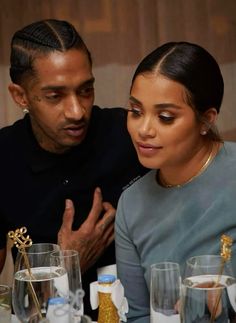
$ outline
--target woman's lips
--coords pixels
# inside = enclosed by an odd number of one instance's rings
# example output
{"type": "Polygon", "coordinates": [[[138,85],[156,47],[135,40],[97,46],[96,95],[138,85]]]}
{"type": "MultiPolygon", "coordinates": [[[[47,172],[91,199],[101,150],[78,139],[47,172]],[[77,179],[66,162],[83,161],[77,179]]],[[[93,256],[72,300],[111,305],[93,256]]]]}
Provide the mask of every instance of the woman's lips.
{"type": "Polygon", "coordinates": [[[153,144],[143,143],[138,142],[137,141],[136,146],[138,150],[139,154],[145,156],[150,157],[156,154],[162,147],[161,146],[151,145],[153,144]]]}

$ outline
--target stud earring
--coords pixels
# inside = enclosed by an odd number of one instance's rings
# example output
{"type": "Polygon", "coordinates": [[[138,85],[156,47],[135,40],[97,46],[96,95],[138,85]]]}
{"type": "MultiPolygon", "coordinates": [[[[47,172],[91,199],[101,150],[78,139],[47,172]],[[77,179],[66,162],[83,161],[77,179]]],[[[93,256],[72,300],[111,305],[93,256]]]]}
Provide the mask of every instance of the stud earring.
{"type": "Polygon", "coordinates": [[[24,108],[23,110],[23,114],[24,112],[25,114],[30,112],[29,111],[27,108],[24,108]]]}
{"type": "Polygon", "coordinates": [[[201,135],[203,135],[203,136],[207,134],[207,132],[208,131],[205,130],[201,131],[201,135]]]}

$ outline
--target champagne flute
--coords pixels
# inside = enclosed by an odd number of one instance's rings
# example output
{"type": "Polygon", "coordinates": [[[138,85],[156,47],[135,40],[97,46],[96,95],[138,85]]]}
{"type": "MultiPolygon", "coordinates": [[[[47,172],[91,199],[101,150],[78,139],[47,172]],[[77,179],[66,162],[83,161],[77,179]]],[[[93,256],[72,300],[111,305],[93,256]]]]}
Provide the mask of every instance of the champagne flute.
{"type": "Polygon", "coordinates": [[[58,245],[49,243],[40,243],[38,244],[34,244],[29,248],[25,249],[25,252],[18,251],[15,264],[15,271],[13,285],[12,300],[14,311],[18,319],[22,322],[39,322],[39,320],[46,316],[48,300],[52,295],[50,294],[52,289],[51,286],[55,282],[57,278],[63,274],[63,271],[54,273],[52,275],[50,264],[50,252],[60,249],[58,245]]]}
{"type": "Polygon", "coordinates": [[[177,263],[165,262],[154,264],[151,267],[151,276],[150,299],[151,323],[161,322],[173,322],[180,323],[180,318],[179,311],[180,301],[181,279],[179,266],[177,263]]]}
{"type": "Polygon", "coordinates": [[[68,289],[64,289],[63,287],[67,283],[64,281],[56,281],[62,285],[55,286],[57,287],[57,293],[56,295],[59,303],[61,302],[61,304],[57,304],[59,306],[54,306],[54,310],[51,317],[59,317],[63,316],[68,318],[72,322],[78,321],[79,322],[86,319],[83,315],[83,300],[84,292],[82,288],[81,275],[79,257],[77,250],[62,250],[53,252],[50,256],[50,260],[52,271],[55,271],[57,267],[62,268],[66,271],[67,277],[68,289]]]}
{"type": "Polygon", "coordinates": [[[234,322],[236,319],[236,281],[233,273],[232,264],[230,261],[225,262],[223,267],[222,264],[222,257],[217,255],[202,255],[193,257],[187,260],[186,265],[183,283],[183,295],[181,317],[183,323],[200,322],[234,322]]]}

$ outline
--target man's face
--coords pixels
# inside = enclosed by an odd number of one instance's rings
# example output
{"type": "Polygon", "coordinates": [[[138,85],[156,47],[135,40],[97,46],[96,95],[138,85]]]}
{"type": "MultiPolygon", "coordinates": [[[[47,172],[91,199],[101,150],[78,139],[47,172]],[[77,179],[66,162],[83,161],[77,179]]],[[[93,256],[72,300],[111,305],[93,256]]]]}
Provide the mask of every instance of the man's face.
{"type": "Polygon", "coordinates": [[[82,50],[71,49],[64,53],[57,51],[50,53],[49,55],[36,58],[33,64],[34,69],[36,73],[35,77],[24,83],[23,87],[25,92],[33,131],[41,147],[51,152],[59,153],[63,153],[72,147],[81,143],[85,137],[87,132],[90,117],[94,100],[94,87],[93,89],[94,79],[92,72],[91,65],[86,54],[82,50]]]}

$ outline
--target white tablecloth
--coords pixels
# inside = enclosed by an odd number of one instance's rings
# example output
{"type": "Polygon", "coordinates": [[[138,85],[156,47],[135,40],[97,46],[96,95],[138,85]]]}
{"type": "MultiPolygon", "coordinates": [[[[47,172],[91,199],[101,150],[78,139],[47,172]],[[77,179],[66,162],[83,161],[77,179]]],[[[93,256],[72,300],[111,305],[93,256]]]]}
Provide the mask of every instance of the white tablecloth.
{"type": "MultiPolygon", "coordinates": [[[[20,323],[20,322],[15,315],[12,315],[12,318],[11,323],[20,323]]],[[[92,323],[96,323],[94,320],[92,323]]]]}
{"type": "Polygon", "coordinates": [[[19,323],[20,322],[15,315],[12,315],[12,318],[11,323],[19,323]]]}

